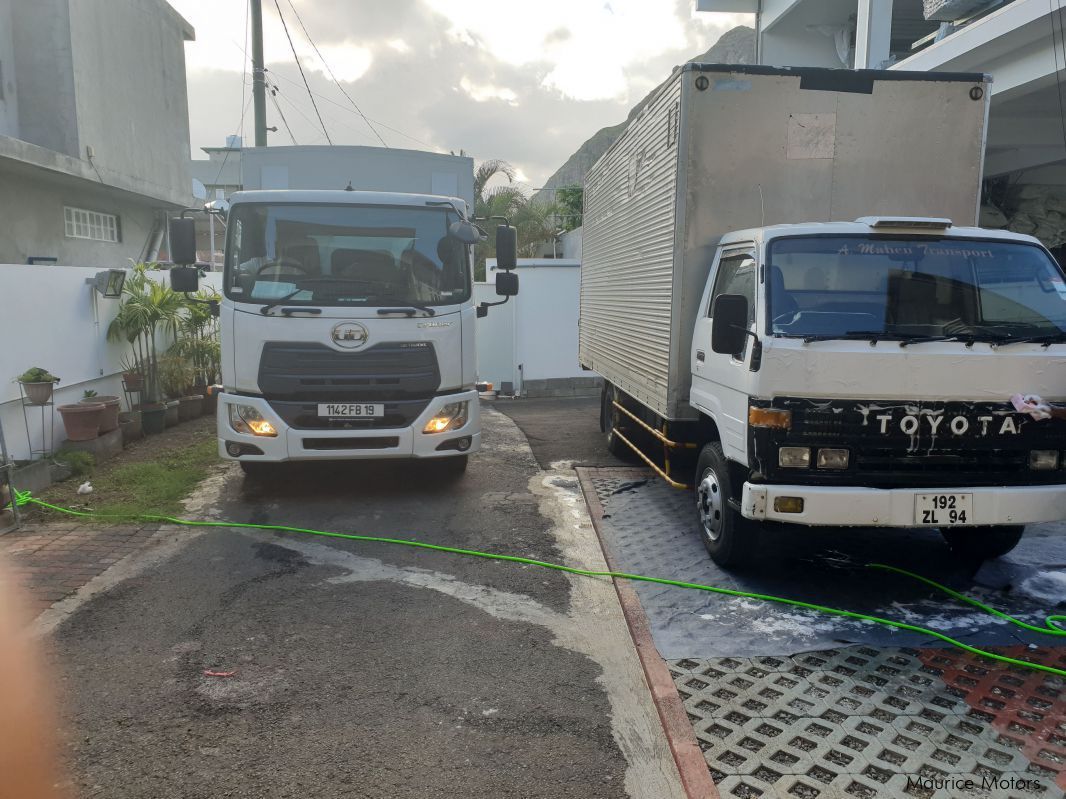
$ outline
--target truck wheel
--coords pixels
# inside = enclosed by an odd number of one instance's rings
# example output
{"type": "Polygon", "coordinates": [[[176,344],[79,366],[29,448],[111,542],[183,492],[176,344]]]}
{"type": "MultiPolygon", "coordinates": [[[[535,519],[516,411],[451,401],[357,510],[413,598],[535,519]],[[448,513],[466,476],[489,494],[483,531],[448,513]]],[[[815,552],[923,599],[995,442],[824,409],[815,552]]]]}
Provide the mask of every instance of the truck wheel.
{"type": "Polygon", "coordinates": [[[1008,526],[981,526],[965,528],[943,528],[940,532],[952,551],[959,556],[971,560],[985,560],[999,557],[1013,550],[1020,541],[1025,529],[1024,525],[1012,525],[1008,526]]]}
{"type": "Polygon", "coordinates": [[[733,494],[727,462],[720,444],[716,442],[705,445],[701,450],[697,465],[695,486],[697,519],[700,536],[712,559],[721,566],[736,566],[749,562],[758,547],[758,526],[729,506],[728,500],[733,494]]]}
{"type": "Polygon", "coordinates": [[[270,462],[240,461],[239,466],[247,477],[258,480],[269,479],[278,474],[279,470],[279,463],[270,462]]]}
{"type": "Polygon", "coordinates": [[[449,478],[458,478],[464,474],[468,465],[468,455],[463,454],[458,456],[434,459],[432,460],[431,464],[435,471],[442,476],[449,478]]]}
{"type": "Polygon", "coordinates": [[[601,395],[601,429],[605,433],[607,449],[613,455],[622,460],[630,462],[634,460],[634,454],[630,447],[615,434],[615,426],[619,414],[612,404],[616,396],[616,391],[610,384],[606,384],[601,395]]]}

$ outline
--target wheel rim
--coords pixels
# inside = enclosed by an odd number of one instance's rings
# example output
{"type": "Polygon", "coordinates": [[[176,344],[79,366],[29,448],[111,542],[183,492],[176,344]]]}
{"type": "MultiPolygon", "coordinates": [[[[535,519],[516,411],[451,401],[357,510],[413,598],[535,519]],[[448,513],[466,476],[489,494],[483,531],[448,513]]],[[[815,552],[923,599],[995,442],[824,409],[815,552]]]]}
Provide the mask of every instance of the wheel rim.
{"type": "Polygon", "coordinates": [[[717,541],[720,537],[724,520],[723,511],[723,500],[720,482],[713,469],[707,469],[703,474],[697,489],[697,507],[703,532],[707,539],[713,542],[717,541]]]}

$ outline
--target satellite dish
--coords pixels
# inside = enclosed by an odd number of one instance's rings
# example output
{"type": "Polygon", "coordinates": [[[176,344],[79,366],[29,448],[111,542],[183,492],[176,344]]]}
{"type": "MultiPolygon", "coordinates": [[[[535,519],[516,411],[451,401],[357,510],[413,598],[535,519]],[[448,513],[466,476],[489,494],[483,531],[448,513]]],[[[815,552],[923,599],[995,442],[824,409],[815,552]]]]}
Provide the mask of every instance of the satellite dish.
{"type": "Polygon", "coordinates": [[[195,178],[192,178],[192,194],[194,198],[201,200],[206,200],[207,196],[207,191],[205,185],[199,180],[195,178]]]}

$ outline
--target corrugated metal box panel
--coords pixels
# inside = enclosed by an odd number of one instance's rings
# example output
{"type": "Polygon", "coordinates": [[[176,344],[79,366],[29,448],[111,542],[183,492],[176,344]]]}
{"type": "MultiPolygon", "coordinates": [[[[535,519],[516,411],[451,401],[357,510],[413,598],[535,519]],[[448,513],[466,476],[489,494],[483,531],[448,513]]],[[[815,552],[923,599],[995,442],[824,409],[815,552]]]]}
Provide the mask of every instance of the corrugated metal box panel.
{"type": "Polygon", "coordinates": [[[989,86],[980,75],[768,68],[689,64],[682,70],[588,174],[582,272],[581,361],[668,419],[692,418],[689,406],[691,332],[718,241],[725,232],[785,223],[851,220],[863,215],[947,216],[960,225],[976,223],[989,86]],[[680,109],[680,146],[661,133],[680,109]],[[642,161],[646,153],[662,151],[663,159],[642,161]]]}
{"type": "Polygon", "coordinates": [[[628,127],[625,133],[586,176],[579,337],[580,361],[660,413],[666,413],[674,306],[672,300],[675,253],[677,159],[681,81],[679,73],[628,127]]]}

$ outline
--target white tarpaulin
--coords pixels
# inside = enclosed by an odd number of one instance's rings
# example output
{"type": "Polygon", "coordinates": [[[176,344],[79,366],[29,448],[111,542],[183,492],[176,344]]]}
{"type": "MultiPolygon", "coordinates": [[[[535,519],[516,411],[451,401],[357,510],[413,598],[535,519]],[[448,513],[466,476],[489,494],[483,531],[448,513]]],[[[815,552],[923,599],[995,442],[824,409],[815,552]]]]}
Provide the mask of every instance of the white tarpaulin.
{"type": "Polygon", "coordinates": [[[1034,185],[1022,186],[1016,195],[1013,213],[1009,214],[1008,229],[1017,232],[1037,236],[1048,248],[1056,248],[1066,245],[1066,186],[1034,185]]]}

